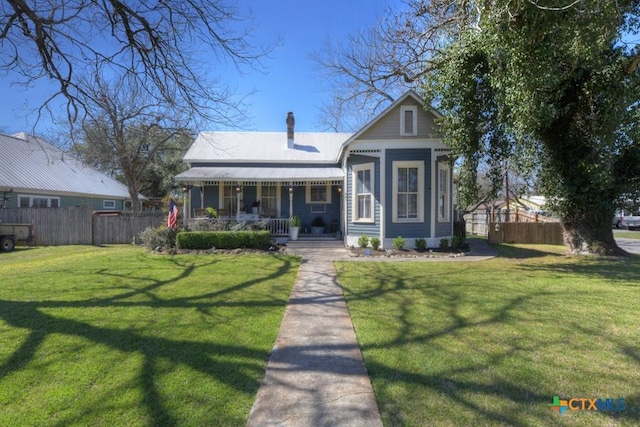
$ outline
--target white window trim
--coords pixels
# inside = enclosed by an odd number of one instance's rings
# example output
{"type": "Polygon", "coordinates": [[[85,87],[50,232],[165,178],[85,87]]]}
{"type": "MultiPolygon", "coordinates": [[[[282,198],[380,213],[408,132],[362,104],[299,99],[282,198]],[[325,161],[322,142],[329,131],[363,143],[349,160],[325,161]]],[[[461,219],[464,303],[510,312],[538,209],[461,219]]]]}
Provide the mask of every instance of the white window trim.
{"type": "Polygon", "coordinates": [[[438,212],[437,218],[439,222],[448,222],[450,218],[449,196],[450,192],[450,180],[449,171],[450,169],[446,163],[438,162],[437,175],[438,184],[437,191],[437,199],[436,208],[438,212]],[[446,195],[444,205],[445,210],[444,215],[441,215],[440,206],[441,187],[440,176],[441,171],[443,171],[446,173],[445,188],[444,194],[446,195]]]}
{"type": "Polygon", "coordinates": [[[420,223],[424,222],[424,161],[394,161],[392,168],[392,185],[393,189],[392,198],[392,207],[393,223],[420,223]],[[398,193],[396,184],[398,181],[398,168],[418,168],[418,190],[417,194],[418,218],[398,218],[398,208],[397,201],[398,193]]]}
{"type": "Polygon", "coordinates": [[[400,134],[403,136],[417,136],[417,114],[418,110],[416,105],[412,106],[401,106],[400,111],[400,134]],[[412,132],[406,132],[405,127],[405,111],[413,111],[412,118],[413,118],[412,122],[412,132]]]}
{"type": "Polygon", "coordinates": [[[306,200],[305,200],[307,204],[331,204],[332,195],[331,192],[331,186],[332,185],[328,184],[325,185],[326,189],[327,200],[325,201],[311,201],[311,187],[314,186],[323,186],[316,184],[312,185],[307,183],[306,188],[306,200]]]}
{"type": "MultiPolygon", "coordinates": [[[[279,218],[280,214],[281,198],[281,194],[280,187],[278,186],[274,186],[276,189],[276,209],[277,215],[279,218]]],[[[261,202],[263,184],[259,183],[257,187],[257,197],[261,202]]]]}
{"type": "Polygon", "coordinates": [[[29,207],[33,207],[33,200],[34,198],[39,199],[47,199],[47,207],[50,208],[51,206],[51,201],[53,200],[57,200],[58,207],[60,207],[60,199],[59,197],[55,197],[43,195],[34,195],[18,194],[17,202],[17,206],[20,206],[20,199],[23,198],[28,198],[29,200],[29,207]]]}
{"type": "Polygon", "coordinates": [[[103,209],[116,209],[116,201],[114,200],[103,200],[103,209]],[[108,203],[111,206],[107,206],[108,203]]]}
{"type": "MultiPolygon", "coordinates": [[[[218,200],[218,210],[223,210],[227,209],[224,202],[225,201],[224,192],[224,187],[227,186],[236,187],[237,185],[226,182],[221,182],[219,183],[218,200]]],[[[230,216],[233,211],[235,216],[235,211],[237,207],[237,199],[235,203],[235,205],[231,207],[231,212],[230,210],[229,214],[230,216]]],[[[236,199],[240,196],[237,192],[236,194],[236,199]]],[[[239,207],[242,208],[242,205],[239,207]]]]}
{"type": "Polygon", "coordinates": [[[352,176],[352,223],[374,223],[375,221],[375,180],[374,175],[375,167],[374,163],[368,163],[364,164],[353,165],[352,176]],[[371,193],[370,210],[372,217],[370,218],[361,218],[357,217],[358,206],[357,193],[357,173],[364,170],[370,170],[371,180],[371,193]]]}

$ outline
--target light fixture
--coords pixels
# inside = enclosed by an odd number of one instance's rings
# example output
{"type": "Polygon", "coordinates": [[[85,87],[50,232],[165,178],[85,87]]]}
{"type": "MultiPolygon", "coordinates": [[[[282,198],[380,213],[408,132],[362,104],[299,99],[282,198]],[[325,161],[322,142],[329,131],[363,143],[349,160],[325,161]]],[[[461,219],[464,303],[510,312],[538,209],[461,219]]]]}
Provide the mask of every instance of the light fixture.
{"type": "Polygon", "coordinates": [[[190,185],[183,185],[182,190],[185,194],[186,193],[194,186],[190,185]]]}
{"type": "Polygon", "coordinates": [[[292,194],[293,192],[293,186],[289,186],[288,189],[289,193],[292,194]]]}
{"type": "Polygon", "coordinates": [[[338,193],[342,193],[342,187],[339,186],[337,189],[338,193]]]}
{"type": "Polygon", "coordinates": [[[240,186],[236,186],[235,191],[237,192],[235,193],[240,193],[242,191],[242,187],[240,186]]]}

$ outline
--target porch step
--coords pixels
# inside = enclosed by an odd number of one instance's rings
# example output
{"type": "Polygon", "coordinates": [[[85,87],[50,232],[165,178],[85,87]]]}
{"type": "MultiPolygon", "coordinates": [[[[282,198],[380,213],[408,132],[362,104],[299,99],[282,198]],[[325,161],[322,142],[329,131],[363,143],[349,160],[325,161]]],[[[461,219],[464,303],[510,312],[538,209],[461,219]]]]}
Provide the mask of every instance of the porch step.
{"type": "Polygon", "coordinates": [[[314,258],[319,257],[332,260],[346,258],[348,254],[342,240],[336,240],[334,236],[333,238],[315,238],[299,239],[295,241],[289,240],[286,245],[289,252],[301,256],[304,258],[314,258]]]}
{"type": "Polygon", "coordinates": [[[315,235],[307,234],[309,235],[301,234],[298,237],[297,241],[334,241],[338,240],[335,235],[315,235]]]}

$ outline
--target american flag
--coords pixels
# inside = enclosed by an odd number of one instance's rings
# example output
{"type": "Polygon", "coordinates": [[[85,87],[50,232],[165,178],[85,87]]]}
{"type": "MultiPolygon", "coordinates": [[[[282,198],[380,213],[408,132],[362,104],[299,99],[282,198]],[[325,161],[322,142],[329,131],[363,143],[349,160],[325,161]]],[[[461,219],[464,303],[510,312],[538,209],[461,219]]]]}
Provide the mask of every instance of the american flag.
{"type": "Polygon", "coordinates": [[[168,216],[167,221],[167,225],[168,227],[173,229],[177,229],[178,208],[174,201],[172,199],[170,202],[168,216]]]}

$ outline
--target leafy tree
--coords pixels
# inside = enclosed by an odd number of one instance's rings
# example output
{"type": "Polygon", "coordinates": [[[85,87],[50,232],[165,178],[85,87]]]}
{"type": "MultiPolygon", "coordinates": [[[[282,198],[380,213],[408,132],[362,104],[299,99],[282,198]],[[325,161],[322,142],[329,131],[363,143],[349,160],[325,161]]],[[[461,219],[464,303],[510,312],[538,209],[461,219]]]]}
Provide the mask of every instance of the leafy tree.
{"type": "Polygon", "coordinates": [[[493,186],[485,194],[495,194],[503,182],[506,164],[521,176],[535,175],[537,189],[549,199],[549,207],[561,215],[566,241],[573,252],[621,253],[614,241],[610,222],[616,206],[623,200],[638,200],[640,184],[640,154],[639,150],[640,102],[639,77],[640,47],[624,43],[623,34],[638,34],[640,11],[639,0],[600,1],[595,0],[406,0],[403,8],[380,22],[373,30],[354,37],[346,47],[334,46],[317,55],[317,61],[327,74],[335,100],[327,114],[330,123],[344,123],[344,112],[370,107],[383,108],[402,91],[410,87],[422,89],[426,99],[444,114],[442,125],[446,141],[462,161],[458,179],[460,204],[465,207],[476,201],[480,190],[477,168],[488,165],[486,176],[493,186]]]}
{"type": "Polygon", "coordinates": [[[441,54],[438,70],[429,76],[428,89],[444,115],[443,125],[447,142],[465,159],[460,178],[463,200],[468,201],[476,195],[476,176],[479,162],[487,158],[497,166],[506,158],[531,167],[538,165],[541,192],[549,197],[550,208],[560,213],[567,243],[573,252],[591,252],[601,254],[620,254],[612,235],[611,222],[617,200],[638,194],[638,177],[640,173],[640,147],[638,136],[640,97],[638,66],[639,48],[629,49],[622,42],[623,32],[638,29],[635,25],[640,14],[639,1],[602,2],[598,1],[546,2],[529,0],[509,1],[493,1],[457,2],[457,8],[466,7],[474,24],[462,28],[441,54]]]}

